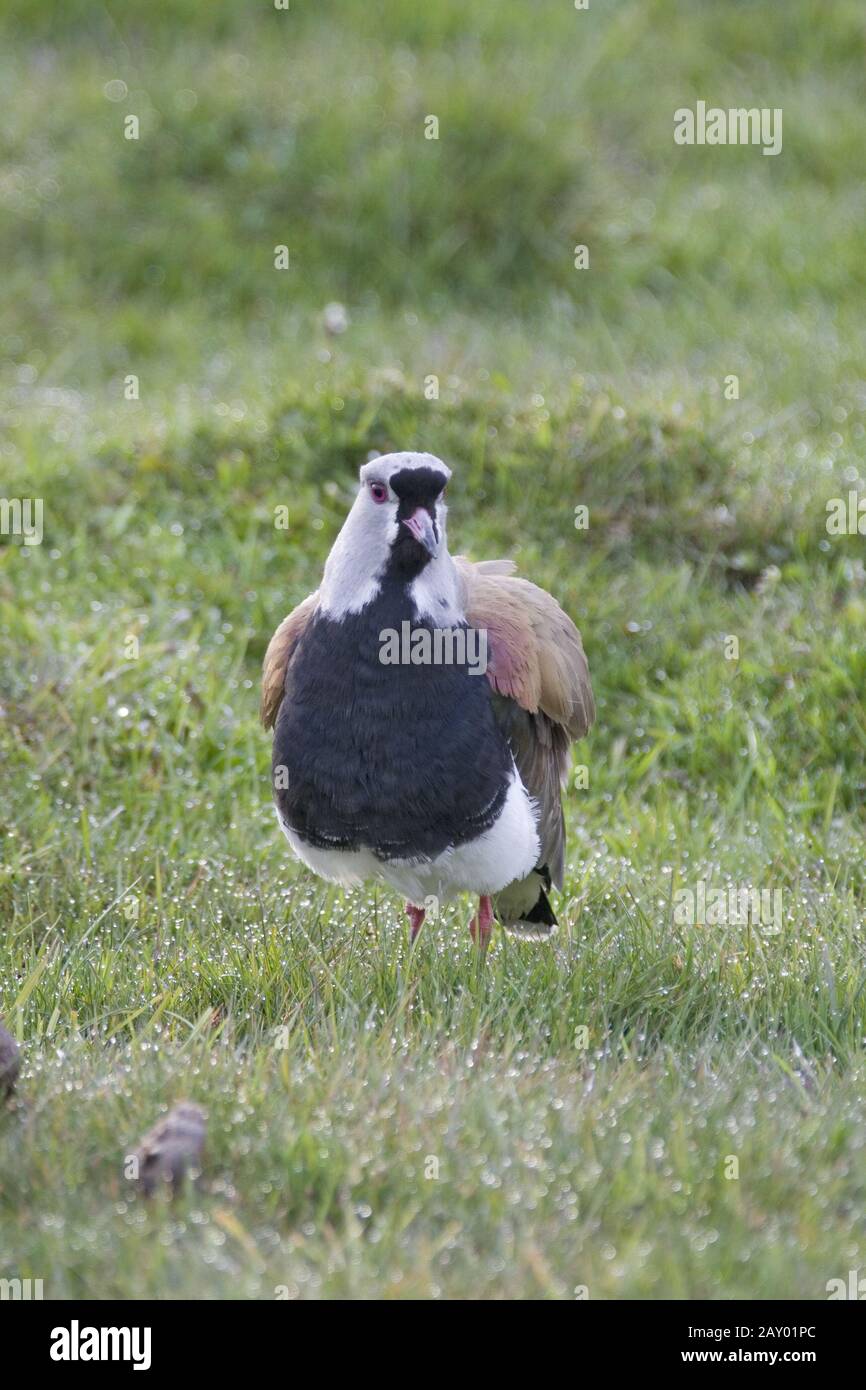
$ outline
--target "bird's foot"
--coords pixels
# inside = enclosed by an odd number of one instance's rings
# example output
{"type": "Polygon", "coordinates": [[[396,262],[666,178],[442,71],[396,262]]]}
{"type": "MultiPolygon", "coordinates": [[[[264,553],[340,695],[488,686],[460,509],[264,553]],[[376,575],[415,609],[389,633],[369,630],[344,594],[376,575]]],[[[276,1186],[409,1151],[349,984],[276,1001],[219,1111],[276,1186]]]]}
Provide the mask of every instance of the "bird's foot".
{"type": "Polygon", "coordinates": [[[405,910],[410,920],[411,936],[411,941],[414,942],[422,926],[425,919],[425,909],[416,906],[407,902],[405,910]]]}
{"type": "Polygon", "coordinates": [[[477,915],[472,918],[469,927],[471,936],[479,948],[486,949],[492,932],[494,917],[490,896],[482,896],[479,901],[479,910],[477,915]]]}

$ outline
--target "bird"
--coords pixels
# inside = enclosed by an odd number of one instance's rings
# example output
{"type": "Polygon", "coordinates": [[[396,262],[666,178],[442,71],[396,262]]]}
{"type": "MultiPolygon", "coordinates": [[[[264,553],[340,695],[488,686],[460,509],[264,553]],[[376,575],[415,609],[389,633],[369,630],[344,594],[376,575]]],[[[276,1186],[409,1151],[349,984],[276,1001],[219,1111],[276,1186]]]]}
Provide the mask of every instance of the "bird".
{"type": "Polygon", "coordinates": [[[187,1175],[199,1174],[206,1135],[206,1113],[199,1105],[186,1101],[181,1101],[174,1105],[143,1138],[131,1156],[135,1161],[131,1170],[145,1196],[152,1196],[164,1184],[164,1189],[174,1195],[180,1191],[187,1175]]]}
{"type": "Polygon", "coordinates": [[[12,1094],[16,1085],[20,1069],[20,1050],[16,1041],[13,1037],[0,1022],[0,1099],[12,1094]]]}
{"type": "Polygon", "coordinates": [[[429,453],[406,451],[375,456],[360,467],[358,492],[328,556],[320,585],[282,620],[267,647],[262,670],[261,720],[273,732],[272,781],[278,821],[296,857],[325,880],[350,887],[372,879],[403,895],[413,943],[428,913],[463,892],[479,898],[469,929],[476,944],[486,949],[496,921],[513,937],[548,939],[558,926],[548,893],[564,884],[565,826],[560,793],[568,775],[571,743],[587,734],[595,719],[595,704],[581,634],[551,594],[516,574],[512,560],[474,561],[448,551],[446,489],[453,473],[441,459],[429,453]]]}

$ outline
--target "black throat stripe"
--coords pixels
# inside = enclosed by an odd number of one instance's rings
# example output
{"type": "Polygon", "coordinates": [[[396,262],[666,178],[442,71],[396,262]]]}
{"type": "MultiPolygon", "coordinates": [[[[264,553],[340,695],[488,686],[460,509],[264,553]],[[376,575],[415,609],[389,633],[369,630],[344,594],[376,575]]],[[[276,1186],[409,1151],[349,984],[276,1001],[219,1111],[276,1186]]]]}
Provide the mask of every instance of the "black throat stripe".
{"type": "Polygon", "coordinates": [[[436,513],[436,503],[448,479],[438,470],[429,468],[402,469],[391,475],[390,484],[399,500],[397,509],[398,535],[392,546],[385,576],[407,583],[418,576],[431,560],[430,554],[402,523],[421,507],[430,515],[436,540],[440,539],[436,513]]]}

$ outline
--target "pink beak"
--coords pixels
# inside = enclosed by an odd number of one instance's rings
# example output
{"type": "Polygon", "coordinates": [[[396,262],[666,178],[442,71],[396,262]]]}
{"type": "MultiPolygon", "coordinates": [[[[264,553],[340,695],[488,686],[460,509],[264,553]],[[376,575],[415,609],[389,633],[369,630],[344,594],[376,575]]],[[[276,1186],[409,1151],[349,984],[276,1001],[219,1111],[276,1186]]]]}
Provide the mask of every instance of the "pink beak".
{"type": "Polygon", "coordinates": [[[434,558],[438,552],[439,546],[438,532],[430,513],[424,508],[419,506],[410,517],[403,519],[403,523],[415,538],[428,552],[434,558]]]}

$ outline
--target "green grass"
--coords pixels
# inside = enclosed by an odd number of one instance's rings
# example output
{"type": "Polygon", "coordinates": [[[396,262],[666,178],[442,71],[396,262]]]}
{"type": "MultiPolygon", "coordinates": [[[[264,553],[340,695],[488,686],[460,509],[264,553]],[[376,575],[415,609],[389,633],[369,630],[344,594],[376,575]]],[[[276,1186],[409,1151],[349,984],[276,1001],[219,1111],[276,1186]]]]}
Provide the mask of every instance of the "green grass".
{"type": "Polygon", "coordinates": [[[866,992],[864,538],[827,536],[826,500],[861,490],[866,429],[860,5],[746,3],[479,4],[367,5],[269,7],[186,1],[56,6],[13,2],[4,7],[0,64],[10,117],[0,158],[0,246],[9,290],[0,309],[0,496],[44,498],[44,544],[0,538],[0,1013],[24,1046],[19,1099],[0,1113],[0,1277],[43,1278],[47,1297],[371,1297],[825,1297],[826,1283],[866,1264],[862,1233],[866,992]],[[270,631],[315,582],[369,451],[428,447],[451,463],[451,547],[478,558],[506,554],[558,596],[582,627],[598,702],[598,725],[576,754],[590,785],[568,788],[569,867],[553,946],[497,941],[482,967],[468,939],[469,902],[451,905],[410,953],[400,902],[385,893],[338,894],[290,859],[270,807],[268,741],[257,725],[257,675],[270,631]],[[210,1114],[203,1183],[172,1206],[141,1201],[123,1177],[123,1158],[171,1101],[196,1099],[210,1114]],[[672,111],[697,100],[784,107],[784,153],[674,147],[672,111]],[[675,922],[675,894],[700,882],[779,890],[781,931],[675,922]],[[335,298],[349,307],[348,332],[328,337],[321,310],[335,298]],[[120,138],[126,112],[141,114],[141,141],[120,138]],[[572,270],[574,243],[591,246],[591,270],[572,270]],[[291,271],[273,270],[273,246],[290,245],[291,271]],[[440,141],[423,141],[425,114],[440,115],[440,141]],[[740,400],[724,399],[728,374],[740,375],[740,400]],[[127,374],[139,377],[140,400],[123,399],[127,374]]]}

